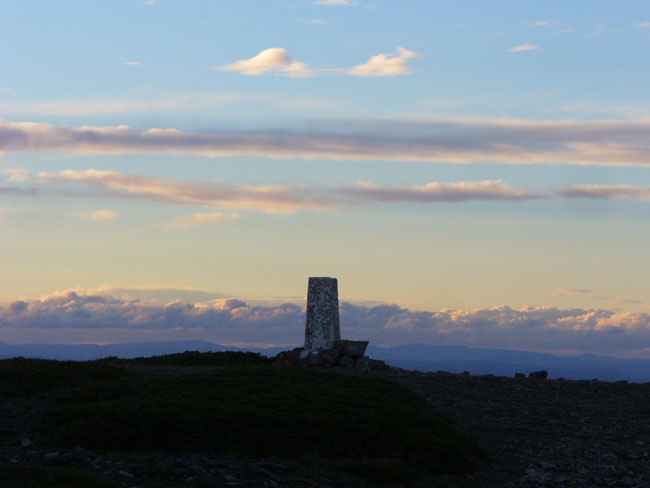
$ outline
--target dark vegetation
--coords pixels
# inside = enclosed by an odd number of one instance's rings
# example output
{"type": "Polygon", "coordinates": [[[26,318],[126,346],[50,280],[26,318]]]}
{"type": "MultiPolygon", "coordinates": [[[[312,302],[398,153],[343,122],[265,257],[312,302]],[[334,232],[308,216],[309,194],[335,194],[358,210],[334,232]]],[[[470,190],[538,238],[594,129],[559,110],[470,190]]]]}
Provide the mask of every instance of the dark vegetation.
{"type": "MultiPolygon", "coordinates": [[[[274,369],[267,358],[251,353],[187,353],[129,360],[112,358],[84,363],[18,359],[0,361],[0,400],[33,401],[36,414],[27,428],[40,445],[48,449],[71,450],[78,446],[88,451],[128,456],[159,452],[176,456],[196,455],[257,460],[272,458],[289,460],[320,459],[334,472],[344,471],[354,478],[379,483],[410,481],[424,473],[469,473],[476,463],[480,453],[470,440],[456,431],[449,420],[433,411],[421,397],[394,382],[365,375],[353,375],[295,369],[274,369]]],[[[91,474],[49,467],[19,465],[1,469],[0,486],[112,486],[93,482],[91,474]]]]}

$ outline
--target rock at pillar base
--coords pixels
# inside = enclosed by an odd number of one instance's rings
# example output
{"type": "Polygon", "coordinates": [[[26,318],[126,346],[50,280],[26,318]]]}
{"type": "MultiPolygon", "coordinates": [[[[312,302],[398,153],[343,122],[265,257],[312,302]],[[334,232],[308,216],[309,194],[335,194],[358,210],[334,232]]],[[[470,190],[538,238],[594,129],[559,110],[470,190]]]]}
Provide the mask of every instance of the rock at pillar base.
{"type": "Polygon", "coordinates": [[[308,292],[305,333],[305,349],[331,349],[336,341],[340,341],[340,331],[338,301],[338,287],[336,278],[322,277],[310,277],[308,283],[308,292]]]}

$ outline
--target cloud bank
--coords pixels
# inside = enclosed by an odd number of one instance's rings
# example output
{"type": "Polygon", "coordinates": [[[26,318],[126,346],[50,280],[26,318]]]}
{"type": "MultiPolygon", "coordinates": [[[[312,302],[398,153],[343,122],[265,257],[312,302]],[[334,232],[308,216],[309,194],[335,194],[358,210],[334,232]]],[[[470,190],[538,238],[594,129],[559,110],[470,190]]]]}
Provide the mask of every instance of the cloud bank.
{"type": "MultiPolygon", "coordinates": [[[[409,343],[450,344],[484,347],[523,349],[554,352],[570,350],[597,353],[650,357],[650,349],[643,349],[650,341],[650,314],[637,312],[617,313],[599,309],[575,309],[565,310],[549,307],[527,307],[517,310],[504,306],[487,309],[444,309],[438,312],[416,312],[393,305],[364,306],[341,303],[342,336],[352,339],[369,339],[374,345],[393,345],[409,343]]],[[[304,330],[304,308],[293,304],[269,306],[254,306],[236,298],[218,299],[192,304],[175,301],[162,305],[152,305],[105,295],[84,295],[69,291],[37,299],[18,300],[0,307],[0,340],[11,340],[13,334],[31,330],[34,335],[58,330],[66,336],[60,342],[73,342],[77,333],[91,338],[93,331],[105,338],[130,330],[132,338],[154,340],[161,334],[168,338],[172,333],[179,337],[198,337],[220,343],[261,344],[297,344],[302,342],[304,330]]]]}
{"type": "Polygon", "coordinates": [[[512,119],[446,118],[442,119],[399,119],[380,121],[345,121],[323,122],[311,130],[279,130],[187,132],[176,129],[151,129],[140,131],[124,126],[103,127],[89,126],[76,127],[56,126],[44,123],[0,121],[0,152],[55,152],[69,154],[155,154],[218,157],[252,156],[278,159],[412,161],[454,163],[490,162],[509,164],[563,163],[581,165],[607,165],[650,166],[650,120],[624,121],[540,121],[512,119]]]}

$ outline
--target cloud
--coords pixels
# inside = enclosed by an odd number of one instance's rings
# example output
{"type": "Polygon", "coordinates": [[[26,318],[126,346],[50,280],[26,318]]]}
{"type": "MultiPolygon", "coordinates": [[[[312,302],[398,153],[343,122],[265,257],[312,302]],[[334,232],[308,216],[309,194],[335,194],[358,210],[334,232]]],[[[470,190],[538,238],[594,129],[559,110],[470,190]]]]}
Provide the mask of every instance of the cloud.
{"type": "Polygon", "coordinates": [[[417,202],[421,203],[434,202],[457,202],[471,200],[522,200],[538,198],[538,196],[512,187],[500,181],[487,180],[479,182],[458,182],[448,183],[432,182],[424,185],[402,186],[383,186],[367,182],[360,182],[354,187],[340,189],[338,193],[348,196],[360,201],[385,202],[417,202]]]}
{"type": "Polygon", "coordinates": [[[0,94],[15,95],[15,91],[5,87],[0,87],[0,94]]]}
{"type": "MultiPolygon", "coordinates": [[[[302,185],[292,187],[275,185],[253,186],[238,185],[230,183],[199,184],[177,180],[167,180],[137,175],[90,169],[85,171],[65,170],[57,174],[40,172],[37,179],[44,184],[62,183],[90,185],[109,193],[100,193],[100,196],[139,198],[169,204],[258,210],[270,213],[291,213],[301,210],[332,210],[345,204],[352,205],[374,203],[393,203],[408,202],[415,203],[460,202],[471,200],[518,201],[535,199],[543,197],[508,185],[502,181],[458,182],[445,183],[437,182],[410,186],[400,185],[388,186],[365,182],[360,182],[353,186],[310,187],[302,185]]],[[[164,228],[188,227],[216,221],[228,221],[238,218],[238,214],[198,213],[193,215],[180,217],[163,225],[164,228]]]]}
{"type": "Polygon", "coordinates": [[[524,44],[518,45],[508,50],[509,53],[515,53],[529,51],[537,50],[541,49],[537,46],[528,43],[524,44]]]}
{"type": "Polygon", "coordinates": [[[583,289],[561,288],[556,288],[550,293],[546,295],[551,296],[559,296],[563,295],[568,296],[579,296],[587,294],[591,294],[592,292],[591,290],[583,289]]]}
{"type": "Polygon", "coordinates": [[[650,201],[650,187],[646,187],[627,185],[600,185],[581,184],[558,190],[557,193],[564,197],[575,198],[610,199],[630,199],[642,201],[650,201]]]}
{"type": "Polygon", "coordinates": [[[177,217],[168,222],[164,223],[161,227],[166,230],[181,229],[215,223],[218,222],[226,223],[235,221],[239,219],[239,214],[234,213],[226,214],[219,212],[214,213],[197,213],[186,216],[177,217]]]}
{"type": "MultiPolygon", "coordinates": [[[[66,170],[56,174],[41,172],[38,176],[40,182],[47,183],[55,183],[60,182],[90,185],[109,192],[109,195],[144,199],[162,203],[236,209],[246,209],[257,210],[269,213],[291,213],[301,210],[327,210],[335,208],[334,204],[316,195],[304,195],[287,187],[276,185],[247,186],[224,183],[215,183],[210,185],[148,177],[139,175],[125,174],[109,171],[90,169],[84,171],[66,170]]],[[[179,222],[189,224],[193,219],[183,221],[184,217],[179,222]]],[[[195,224],[201,218],[196,213],[195,224]]]]}
{"type": "Polygon", "coordinates": [[[5,219],[9,216],[9,214],[5,209],[1,208],[0,209],[0,221],[1,221],[5,219]]]}
{"type": "Polygon", "coordinates": [[[641,22],[638,24],[637,25],[638,28],[646,29],[650,29],[650,21],[643,21],[645,22],[641,22]]]}
{"type": "Polygon", "coordinates": [[[182,302],[191,303],[203,302],[228,297],[228,295],[194,287],[178,287],[158,285],[124,286],[118,285],[102,285],[92,288],[76,288],[54,292],[51,296],[63,296],[67,295],[71,292],[81,295],[93,295],[110,296],[126,302],[136,302],[146,305],[164,305],[171,302],[182,301],[182,302]]]}
{"type": "Polygon", "coordinates": [[[8,174],[7,182],[25,182],[29,180],[29,176],[30,170],[22,168],[7,168],[1,171],[5,172],[4,173],[8,174]]]}
{"type": "Polygon", "coordinates": [[[302,23],[318,25],[324,25],[328,24],[328,22],[324,20],[320,19],[314,19],[301,17],[296,20],[301,23],[302,23]]]}
{"type": "Polygon", "coordinates": [[[316,124],[311,129],[281,129],[238,131],[185,132],[177,129],[152,129],[140,131],[124,126],[102,127],[90,126],[72,127],[33,122],[9,122],[0,120],[0,152],[55,152],[69,154],[140,154],[191,155],[211,157],[255,156],[275,159],[409,161],[452,163],[486,162],[512,164],[560,163],[582,165],[650,166],[650,120],[604,120],[600,121],[500,119],[451,117],[447,118],[411,118],[376,120],[329,121],[316,124]]]}
{"type": "Polygon", "coordinates": [[[544,20],[540,21],[536,21],[532,24],[535,26],[540,27],[545,27],[549,26],[553,24],[553,21],[547,20],[544,20]]]}
{"type": "Polygon", "coordinates": [[[422,55],[401,47],[397,47],[396,52],[389,54],[382,53],[371,57],[367,62],[345,70],[344,73],[348,75],[362,77],[391,77],[413,73],[407,59],[413,59],[422,55]]]}
{"type": "Polygon", "coordinates": [[[358,1],[354,0],[316,0],[314,5],[335,6],[349,6],[356,5],[358,1]]]}
{"type": "Polygon", "coordinates": [[[124,65],[133,66],[137,66],[141,64],[139,61],[128,61],[124,62],[120,62],[119,64],[124,65]]]}
{"type": "Polygon", "coordinates": [[[315,71],[302,62],[294,60],[283,47],[265,49],[252,58],[238,61],[224,66],[214,67],[212,69],[223,71],[235,71],[248,76],[258,76],[272,73],[279,75],[297,78],[304,77],[310,77],[315,75],[315,71]]]}
{"type": "Polygon", "coordinates": [[[113,220],[117,218],[119,214],[113,210],[105,209],[103,210],[98,210],[90,212],[84,212],[72,214],[70,216],[84,218],[93,221],[104,221],[113,220]]]}
{"type": "MultiPolygon", "coordinates": [[[[350,339],[365,339],[376,345],[391,345],[420,343],[547,351],[576,351],[634,356],[650,339],[650,314],[636,312],[616,313],[600,309],[560,309],[552,307],[525,307],[517,310],[506,306],[478,309],[445,309],[435,312],[416,312],[394,305],[364,306],[341,302],[340,308],[342,335],[350,339]]],[[[176,338],[201,337],[218,343],[267,344],[298,344],[302,342],[304,331],[304,307],[288,303],[270,306],[254,306],[236,298],[218,299],[195,303],[172,301],[164,305],[152,305],[105,295],[86,295],[68,291],[36,299],[22,299],[0,306],[0,330],[5,338],[20,332],[58,330],[70,337],[96,337],[107,332],[117,335],[121,331],[130,331],[132,340],[153,340],[174,333],[176,338]]]]}
{"type": "Polygon", "coordinates": [[[0,101],[0,113],[23,116],[38,115],[69,115],[76,116],[106,114],[116,114],[146,112],[197,112],[238,105],[264,106],[284,110],[330,111],[350,108],[350,102],[342,99],[317,98],[309,96],[293,95],[286,96],[257,93],[245,93],[232,92],[228,93],[195,93],[177,94],[149,99],[118,98],[108,99],[60,99],[31,102],[0,101]]]}

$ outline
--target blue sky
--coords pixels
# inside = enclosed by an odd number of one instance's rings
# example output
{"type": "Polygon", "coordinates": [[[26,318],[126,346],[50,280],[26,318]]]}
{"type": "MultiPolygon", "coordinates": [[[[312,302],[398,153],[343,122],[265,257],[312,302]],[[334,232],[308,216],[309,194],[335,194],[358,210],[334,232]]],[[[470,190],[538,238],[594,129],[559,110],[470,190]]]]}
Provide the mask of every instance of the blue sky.
{"type": "MultiPolygon", "coordinates": [[[[160,308],[160,290],[184,303],[237,298],[250,306],[303,302],[308,275],[338,276],[343,300],[362,306],[397,304],[405,310],[404,333],[420,311],[487,310],[497,307],[574,310],[585,328],[582,350],[574,338],[538,349],[600,351],[588,334],[624,334],[636,346],[616,351],[626,355],[648,355],[650,293],[647,289],[650,194],[649,11],[645,2],[473,2],[329,0],[221,1],[4,2],[0,25],[0,261],[4,278],[0,284],[0,340],[19,342],[139,339],[145,336],[104,328],[101,337],[81,328],[48,333],[20,316],[49,307],[50,322],[68,310],[56,298],[74,292],[76,297],[114,297],[117,309],[135,298],[160,308]],[[18,300],[31,305],[12,314],[9,307],[18,300]]],[[[81,316],[99,313],[83,298],[68,301],[81,316]]],[[[192,335],[220,342],[211,331],[193,322],[192,335]]],[[[237,343],[272,341],[254,330],[237,343]]],[[[491,346],[516,346],[523,329],[514,328],[512,343],[492,342],[491,346]]],[[[553,318],[542,327],[581,329],[553,318]]],[[[409,340],[436,342],[435,335],[409,336],[409,340]]]]}

